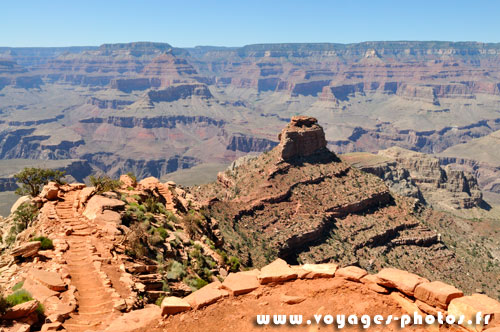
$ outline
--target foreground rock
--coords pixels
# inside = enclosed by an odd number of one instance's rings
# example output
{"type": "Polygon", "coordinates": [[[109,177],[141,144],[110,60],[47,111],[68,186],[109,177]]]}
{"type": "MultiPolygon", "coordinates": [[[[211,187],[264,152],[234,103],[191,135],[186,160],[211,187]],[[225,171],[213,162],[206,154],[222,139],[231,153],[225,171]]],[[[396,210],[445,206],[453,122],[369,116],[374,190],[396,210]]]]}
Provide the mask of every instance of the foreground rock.
{"type": "Polygon", "coordinates": [[[241,295],[252,291],[256,289],[260,286],[259,281],[257,277],[258,276],[258,272],[249,271],[249,272],[230,273],[223,283],[222,286],[230,292],[233,296],[241,295]]]}
{"type": "MultiPolygon", "coordinates": [[[[484,318],[485,315],[493,315],[492,320],[488,325],[492,327],[496,326],[500,327],[500,302],[490,298],[488,296],[481,294],[472,294],[474,295],[456,298],[451,301],[448,307],[448,313],[457,317],[461,315],[464,315],[466,324],[469,319],[470,320],[475,323],[476,314],[480,312],[484,318]]],[[[474,327],[465,324],[469,330],[475,331],[474,327]]]]}
{"type": "Polygon", "coordinates": [[[192,308],[198,309],[214,303],[223,297],[229,295],[229,293],[222,289],[222,284],[219,282],[213,282],[187,296],[184,300],[189,303],[192,308]]]}
{"type": "Polygon", "coordinates": [[[176,297],[165,297],[162,302],[161,304],[162,316],[165,316],[178,313],[189,310],[191,309],[191,305],[186,301],[180,298],[176,297]]]}
{"type": "Polygon", "coordinates": [[[33,242],[28,242],[21,245],[13,249],[12,248],[11,255],[14,257],[22,257],[24,258],[31,257],[37,254],[41,246],[41,242],[39,241],[31,241],[33,242]]]}
{"type": "Polygon", "coordinates": [[[6,313],[0,318],[7,320],[19,319],[25,317],[27,317],[34,312],[37,308],[39,304],[39,302],[35,300],[25,302],[17,305],[7,310],[6,313]]]}
{"type": "Polygon", "coordinates": [[[273,282],[282,282],[290,280],[297,278],[298,275],[296,271],[288,265],[283,259],[278,259],[270,264],[262,268],[260,273],[258,277],[260,283],[265,284],[273,282]]]}
{"type": "Polygon", "coordinates": [[[123,201],[116,199],[106,197],[99,195],[95,195],[89,200],[83,213],[83,215],[91,220],[95,220],[99,216],[103,215],[104,211],[109,210],[119,210],[124,208],[125,204],[123,201]]]}
{"type": "Polygon", "coordinates": [[[439,307],[445,310],[452,299],[458,298],[463,296],[463,292],[459,290],[454,287],[439,281],[435,281],[427,283],[423,283],[419,285],[415,289],[415,298],[432,306],[439,307]]]}
{"type": "Polygon", "coordinates": [[[155,305],[148,305],[143,309],[135,310],[125,314],[115,320],[106,328],[105,332],[130,332],[138,330],[143,330],[151,324],[157,321],[161,318],[162,309],[155,305]]]}
{"type": "Polygon", "coordinates": [[[379,283],[384,286],[398,289],[403,293],[409,296],[414,296],[415,288],[419,285],[430,281],[417,275],[404,271],[392,268],[385,268],[380,271],[376,276],[380,279],[379,283]]]}

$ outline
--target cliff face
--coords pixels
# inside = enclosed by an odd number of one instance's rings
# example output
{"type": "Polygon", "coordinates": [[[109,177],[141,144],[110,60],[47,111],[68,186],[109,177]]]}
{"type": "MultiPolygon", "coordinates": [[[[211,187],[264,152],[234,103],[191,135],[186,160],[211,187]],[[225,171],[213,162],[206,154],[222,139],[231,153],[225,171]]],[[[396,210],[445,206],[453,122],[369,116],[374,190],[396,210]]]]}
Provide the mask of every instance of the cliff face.
{"type": "Polygon", "coordinates": [[[392,191],[404,196],[417,198],[422,202],[439,209],[450,211],[457,209],[467,209],[483,206],[482,192],[475,177],[470,173],[455,169],[449,166],[441,167],[439,159],[425,154],[394,147],[389,149],[379,151],[377,155],[365,153],[344,155],[343,159],[364,171],[374,174],[383,179],[392,191]]]}

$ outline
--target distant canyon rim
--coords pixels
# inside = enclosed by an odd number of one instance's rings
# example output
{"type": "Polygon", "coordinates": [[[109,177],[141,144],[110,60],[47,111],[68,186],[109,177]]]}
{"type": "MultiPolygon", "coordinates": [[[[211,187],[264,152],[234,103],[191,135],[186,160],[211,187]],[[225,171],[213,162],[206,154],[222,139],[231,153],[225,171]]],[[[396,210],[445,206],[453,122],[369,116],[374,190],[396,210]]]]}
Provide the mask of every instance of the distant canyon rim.
{"type": "Polygon", "coordinates": [[[107,44],[96,47],[39,48],[0,48],[0,190],[13,190],[16,186],[11,177],[14,171],[28,165],[43,165],[64,169],[78,181],[84,181],[91,173],[105,173],[114,177],[132,171],[140,178],[151,176],[173,179],[184,184],[200,184],[214,179],[217,172],[239,157],[269,150],[278,144],[275,132],[296,115],[315,116],[324,128],[328,147],[336,153],[375,152],[395,146],[434,155],[442,164],[473,173],[490,202],[498,202],[500,193],[499,160],[492,157],[500,128],[500,45],[471,42],[369,42],[354,44],[260,44],[241,47],[211,47],[177,48],[166,43],[139,42],[122,44],[107,44]]]}

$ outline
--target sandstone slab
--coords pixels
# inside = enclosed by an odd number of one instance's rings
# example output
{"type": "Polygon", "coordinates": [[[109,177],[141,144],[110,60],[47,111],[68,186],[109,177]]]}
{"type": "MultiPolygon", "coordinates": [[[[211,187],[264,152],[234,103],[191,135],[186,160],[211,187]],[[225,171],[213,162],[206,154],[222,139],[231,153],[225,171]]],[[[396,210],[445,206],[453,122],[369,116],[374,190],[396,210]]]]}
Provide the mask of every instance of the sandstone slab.
{"type": "Polygon", "coordinates": [[[338,267],[337,264],[331,263],[326,263],[322,264],[305,264],[299,267],[308,272],[305,278],[309,279],[324,278],[330,278],[334,277],[338,267]]]}
{"type": "Polygon", "coordinates": [[[434,282],[424,283],[419,285],[415,288],[415,292],[414,294],[415,298],[432,306],[441,308],[445,310],[452,299],[464,296],[463,295],[463,292],[450,285],[444,283],[439,281],[432,281],[434,282]]]}
{"type": "MultiPolygon", "coordinates": [[[[475,317],[478,312],[481,312],[483,316],[486,315],[494,315],[494,321],[495,325],[500,322],[497,321],[500,314],[500,302],[497,301],[483,294],[472,294],[474,295],[456,298],[450,301],[448,308],[448,313],[456,316],[460,315],[464,315],[465,319],[464,322],[471,320],[475,323],[475,317]]],[[[463,326],[472,331],[481,331],[482,325],[474,327],[464,324],[463,326]]]]}
{"type": "Polygon", "coordinates": [[[276,259],[275,261],[266,266],[262,268],[260,273],[258,277],[260,284],[266,284],[272,282],[283,282],[288,280],[292,280],[297,278],[297,272],[288,265],[284,260],[280,259],[276,259]]]}
{"type": "Polygon", "coordinates": [[[28,272],[30,277],[51,290],[56,291],[62,291],[66,290],[66,285],[63,281],[58,273],[54,272],[45,271],[36,269],[32,269],[28,272]]]}
{"type": "Polygon", "coordinates": [[[138,330],[143,330],[149,325],[156,321],[161,320],[161,310],[159,306],[153,305],[148,305],[143,309],[131,311],[116,319],[105,329],[105,332],[130,332],[138,330]]]}
{"type": "Polygon", "coordinates": [[[342,268],[341,268],[336,271],[335,276],[337,277],[341,277],[351,281],[360,282],[361,278],[362,278],[368,274],[366,270],[360,268],[355,266],[350,266],[342,268]]]}
{"type": "Polygon", "coordinates": [[[222,284],[223,288],[227,289],[232,295],[236,296],[248,293],[258,288],[260,284],[256,273],[238,272],[240,273],[230,273],[227,277],[222,284]]]}
{"type": "Polygon", "coordinates": [[[199,309],[200,308],[214,303],[223,297],[230,294],[226,291],[220,288],[223,286],[220,282],[212,282],[212,283],[192,293],[183,299],[187,302],[195,309],[199,309]]]}
{"type": "Polygon", "coordinates": [[[36,310],[39,304],[40,303],[36,300],[32,300],[32,301],[25,302],[17,305],[11,308],[9,308],[1,318],[7,320],[12,320],[27,317],[36,310]]]}
{"type": "Polygon", "coordinates": [[[180,298],[171,296],[173,297],[165,297],[162,302],[161,304],[162,316],[165,316],[179,313],[185,311],[187,311],[191,309],[191,305],[186,301],[180,298]]]}
{"type": "Polygon", "coordinates": [[[50,298],[50,297],[58,295],[59,293],[50,289],[43,285],[37,283],[30,278],[27,278],[24,282],[23,286],[22,288],[29,292],[32,296],[33,298],[37,300],[41,303],[44,303],[46,299],[50,298]]]}
{"type": "Polygon", "coordinates": [[[392,268],[384,268],[376,275],[380,280],[378,283],[386,287],[395,288],[399,290],[405,294],[409,296],[413,296],[416,287],[423,283],[429,282],[428,280],[417,275],[404,271],[392,268]]]}
{"type": "Polygon", "coordinates": [[[83,215],[89,219],[92,220],[96,219],[97,216],[102,214],[106,210],[119,210],[124,208],[125,202],[117,199],[109,198],[99,195],[95,195],[89,200],[84,211],[83,210],[83,215]]]}
{"type": "Polygon", "coordinates": [[[39,241],[31,241],[33,242],[28,242],[21,245],[12,249],[11,254],[14,257],[22,257],[24,258],[31,257],[37,254],[41,246],[41,242],[39,241]]]}

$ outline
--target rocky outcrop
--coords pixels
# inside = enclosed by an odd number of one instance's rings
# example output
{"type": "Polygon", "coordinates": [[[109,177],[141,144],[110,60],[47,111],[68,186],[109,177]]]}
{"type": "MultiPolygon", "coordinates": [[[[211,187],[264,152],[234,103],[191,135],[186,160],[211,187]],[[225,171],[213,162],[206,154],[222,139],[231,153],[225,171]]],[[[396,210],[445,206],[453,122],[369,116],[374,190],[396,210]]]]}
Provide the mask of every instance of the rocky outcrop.
{"type": "Polygon", "coordinates": [[[252,152],[263,152],[269,150],[277,145],[279,143],[263,138],[259,138],[242,134],[235,133],[229,137],[229,143],[225,149],[233,151],[252,152]]]}
{"type": "Polygon", "coordinates": [[[448,167],[443,168],[440,166],[439,159],[420,153],[415,152],[394,147],[386,150],[379,151],[379,155],[391,158],[396,161],[399,167],[408,170],[411,180],[418,186],[424,197],[424,199],[432,205],[458,209],[463,208],[467,209],[480,206],[483,204],[481,191],[475,178],[470,174],[459,170],[455,170],[448,167]]]}
{"type": "Polygon", "coordinates": [[[299,157],[306,157],[322,151],[326,148],[327,143],[325,137],[322,127],[317,124],[317,120],[314,118],[303,116],[292,117],[290,124],[279,134],[278,138],[280,142],[278,146],[278,150],[282,159],[287,160],[299,157]]]}
{"type": "Polygon", "coordinates": [[[209,99],[213,97],[209,89],[205,84],[197,83],[193,83],[191,84],[177,84],[169,86],[164,89],[160,90],[155,90],[149,91],[147,95],[149,101],[153,103],[162,102],[171,102],[192,97],[204,99],[209,99]]]}
{"type": "Polygon", "coordinates": [[[96,106],[101,109],[122,109],[127,106],[133,104],[133,101],[123,100],[111,99],[113,100],[105,100],[94,97],[92,97],[87,100],[87,103],[96,106]]]}
{"type": "Polygon", "coordinates": [[[160,79],[154,78],[123,78],[119,79],[114,79],[110,81],[110,87],[121,91],[130,93],[135,90],[146,90],[152,88],[156,88],[160,87],[161,83],[160,79]]]}
{"type": "Polygon", "coordinates": [[[441,168],[439,159],[425,154],[407,150],[400,148],[394,147],[389,149],[379,151],[377,155],[366,153],[355,153],[343,155],[344,160],[366,172],[372,173],[383,179],[392,191],[401,195],[418,199],[421,203],[425,203],[435,207],[447,210],[466,209],[483,206],[482,194],[476,178],[472,174],[446,166],[441,168]]]}
{"type": "Polygon", "coordinates": [[[224,172],[218,173],[218,182],[204,186],[194,191],[196,200],[206,202],[212,218],[221,220],[221,229],[224,237],[233,239],[231,244],[226,244],[227,250],[239,256],[246,265],[261,266],[270,258],[280,257],[290,262],[300,261],[310,263],[326,262],[341,259],[343,265],[354,262],[367,269],[372,258],[392,252],[399,252],[409,245],[423,255],[431,255],[439,262],[448,250],[442,247],[438,234],[422,224],[414,214],[415,208],[413,201],[393,196],[380,179],[361,172],[338,159],[336,155],[327,150],[323,131],[314,118],[297,117],[282,131],[280,144],[264,154],[239,160],[224,172]],[[387,221],[386,215],[398,216],[387,221]],[[345,253],[339,259],[338,249],[345,253]]]}

